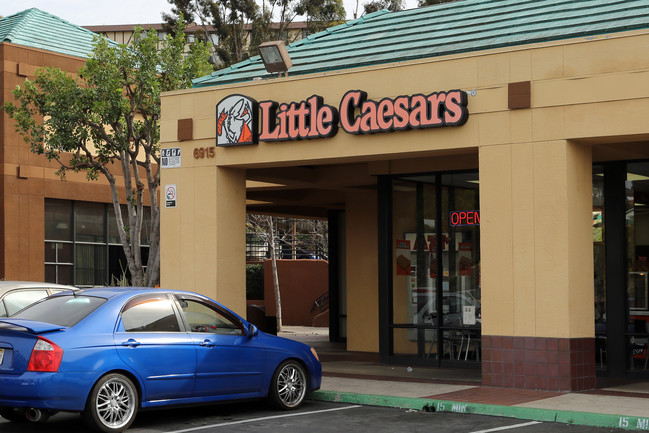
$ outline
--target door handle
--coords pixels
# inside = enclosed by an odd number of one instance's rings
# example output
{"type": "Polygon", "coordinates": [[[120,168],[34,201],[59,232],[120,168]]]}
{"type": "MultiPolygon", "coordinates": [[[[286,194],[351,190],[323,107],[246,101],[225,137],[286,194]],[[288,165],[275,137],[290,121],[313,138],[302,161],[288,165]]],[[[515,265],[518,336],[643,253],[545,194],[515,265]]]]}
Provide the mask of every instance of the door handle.
{"type": "Polygon", "coordinates": [[[124,342],[122,342],[122,346],[124,346],[134,348],[140,345],[141,345],[141,343],[131,338],[131,339],[128,340],[124,342]]]}
{"type": "Polygon", "coordinates": [[[215,346],[215,343],[208,339],[204,339],[200,344],[200,346],[204,347],[211,348],[215,346]]]}

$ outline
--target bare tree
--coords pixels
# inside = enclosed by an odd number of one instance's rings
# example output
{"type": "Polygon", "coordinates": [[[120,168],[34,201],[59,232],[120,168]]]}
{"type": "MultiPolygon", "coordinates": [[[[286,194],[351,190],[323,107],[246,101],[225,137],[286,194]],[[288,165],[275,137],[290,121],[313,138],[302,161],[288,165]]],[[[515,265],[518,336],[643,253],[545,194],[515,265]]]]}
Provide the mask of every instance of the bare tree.
{"type": "Polygon", "coordinates": [[[273,282],[276,306],[277,332],[281,332],[282,328],[282,317],[281,298],[277,266],[277,256],[276,249],[277,239],[274,224],[274,220],[272,216],[264,215],[248,214],[246,217],[246,225],[249,230],[255,233],[268,245],[269,249],[272,266],[273,282]]]}

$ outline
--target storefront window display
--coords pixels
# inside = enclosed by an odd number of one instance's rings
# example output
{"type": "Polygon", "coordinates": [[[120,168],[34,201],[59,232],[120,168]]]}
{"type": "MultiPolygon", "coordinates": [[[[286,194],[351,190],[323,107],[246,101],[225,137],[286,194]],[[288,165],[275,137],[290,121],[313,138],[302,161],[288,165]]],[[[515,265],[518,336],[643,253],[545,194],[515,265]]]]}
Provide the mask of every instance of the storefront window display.
{"type": "Polygon", "coordinates": [[[480,361],[481,314],[480,301],[480,268],[478,174],[472,173],[437,174],[394,178],[392,183],[394,266],[392,286],[392,320],[393,356],[426,358],[431,361],[480,361]]]}
{"type": "Polygon", "coordinates": [[[648,289],[649,267],[649,163],[630,163],[627,167],[627,177],[625,185],[626,197],[627,249],[628,268],[627,289],[627,340],[629,355],[629,368],[634,369],[638,368],[647,369],[649,361],[648,347],[649,335],[649,306],[648,289]]]}
{"type": "Polygon", "coordinates": [[[594,273],[594,294],[596,349],[596,353],[598,357],[598,368],[604,368],[606,364],[606,357],[604,356],[606,348],[606,270],[603,216],[604,208],[604,185],[603,170],[601,166],[595,166],[593,169],[593,211],[592,215],[593,233],[594,273]]]}
{"type": "Polygon", "coordinates": [[[614,375],[623,375],[625,370],[633,375],[647,375],[649,366],[649,175],[649,162],[614,162],[593,166],[593,226],[596,354],[598,367],[614,375]]]}

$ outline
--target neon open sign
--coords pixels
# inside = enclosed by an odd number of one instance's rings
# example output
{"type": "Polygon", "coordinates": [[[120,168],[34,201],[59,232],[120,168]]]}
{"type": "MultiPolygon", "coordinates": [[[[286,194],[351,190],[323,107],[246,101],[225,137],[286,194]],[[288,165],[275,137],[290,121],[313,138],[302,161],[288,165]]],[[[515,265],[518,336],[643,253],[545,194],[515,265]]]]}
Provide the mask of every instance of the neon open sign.
{"type": "Polygon", "coordinates": [[[466,211],[452,211],[450,214],[450,226],[475,226],[480,224],[480,219],[479,210],[468,210],[466,211]]]}

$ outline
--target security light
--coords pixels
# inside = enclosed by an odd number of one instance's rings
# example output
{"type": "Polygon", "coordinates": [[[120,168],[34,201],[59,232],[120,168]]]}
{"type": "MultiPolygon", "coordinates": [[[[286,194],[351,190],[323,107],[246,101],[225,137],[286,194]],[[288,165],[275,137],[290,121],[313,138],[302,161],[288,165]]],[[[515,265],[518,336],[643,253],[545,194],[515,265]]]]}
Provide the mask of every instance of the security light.
{"type": "Polygon", "coordinates": [[[266,69],[268,73],[279,72],[287,72],[292,65],[292,61],[285,46],[283,41],[272,41],[263,43],[258,46],[259,52],[266,69]]]}

